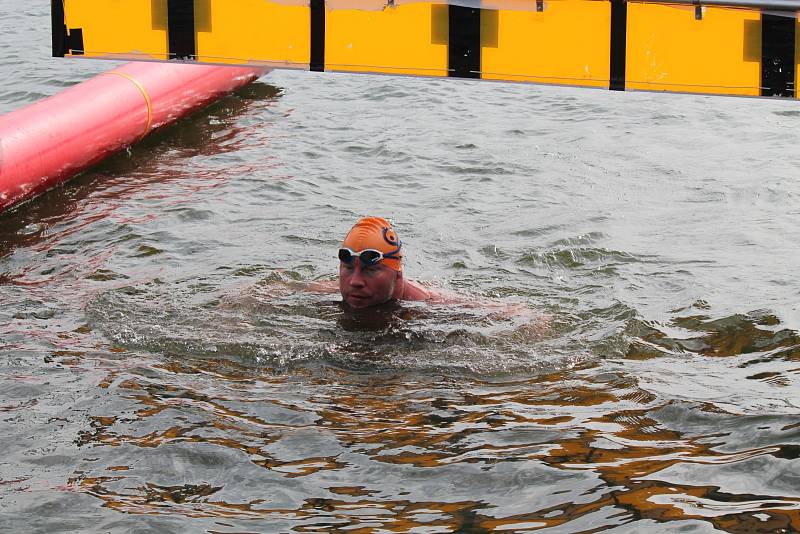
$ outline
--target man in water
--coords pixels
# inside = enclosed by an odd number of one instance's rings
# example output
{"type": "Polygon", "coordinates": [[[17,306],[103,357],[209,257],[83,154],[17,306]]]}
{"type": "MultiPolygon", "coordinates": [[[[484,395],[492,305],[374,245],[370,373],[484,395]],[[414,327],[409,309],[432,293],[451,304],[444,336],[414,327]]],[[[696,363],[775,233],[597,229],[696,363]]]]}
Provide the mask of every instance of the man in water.
{"type": "MultiPolygon", "coordinates": [[[[548,326],[548,317],[523,304],[506,303],[462,295],[437,288],[436,290],[405,278],[403,271],[402,243],[389,222],[379,217],[366,217],[357,221],[345,238],[338,251],[339,265],[339,290],[346,305],[355,309],[363,309],[393,301],[421,301],[484,310],[493,318],[503,320],[521,320],[526,323],[522,328],[540,336],[548,326]]],[[[335,281],[306,283],[305,290],[322,293],[335,292],[335,281]]]]}
{"type": "Polygon", "coordinates": [[[410,300],[415,301],[442,300],[442,296],[407,279],[403,276],[402,254],[402,243],[388,221],[379,217],[365,217],[356,222],[345,238],[338,252],[339,264],[339,288],[345,303],[353,308],[364,308],[385,303],[391,300],[410,300]]]}

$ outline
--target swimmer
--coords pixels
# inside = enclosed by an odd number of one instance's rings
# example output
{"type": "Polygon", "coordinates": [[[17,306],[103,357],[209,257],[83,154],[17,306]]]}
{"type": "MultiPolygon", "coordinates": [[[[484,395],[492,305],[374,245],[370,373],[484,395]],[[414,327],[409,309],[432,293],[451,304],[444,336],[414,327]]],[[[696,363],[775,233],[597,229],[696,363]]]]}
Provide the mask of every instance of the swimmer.
{"type": "Polygon", "coordinates": [[[435,296],[432,292],[405,278],[403,272],[403,257],[402,242],[387,220],[377,217],[367,217],[359,220],[348,233],[338,250],[339,266],[339,289],[345,303],[353,308],[364,308],[381,304],[393,300],[408,300],[417,301],[432,300],[435,296]]]}
{"type": "MultiPolygon", "coordinates": [[[[378,217],[366,217],[357,221],[346,236],[338,251],[339,267],[339,275],[338,288],[345,303],[352,308],[359,309],[382,304],[393,300],[406,301],[444,301],[443,295],[405,278],[403,271],[403,256],[402,243],[389,222],[385,219],[378,217]]],[[[308,290],[321,292],[336,291],[332,282],[317,282],[307,285],[308,290]]]]}
{"type": "Polygon", "coordinates": [[[388,221],[379,217],[366,217],[357,221],[345,237],[338,250],[339,270],[338,280],[325,280],[307,281],[284,275],[282,270],[278,269],[260,284],[251,287],[244,299],[251,299],[254,306],[276,298],[289,297],[299,291],[324,294],[341,293],[343,306],[362,318],[374,308],[404,301],[414,301],[456,309],[470,309],[487,319],[508,322],[516,334],[521,334],[527,338],[544,336],[550,328],[550,316],[523,303],[502,302],[489,298],[461,294],[424,283],[408,280],[403,271],[403,243],[388,221]]]}
{"type": "MultiPolygon", "coordinates": [[[[355,309],[361,309],[386,303],[390,301],[423,301],[435,304],[447,304],[486,309],[499,317],[530,315],[542,319],[541,315],[524,305],[503,303],[484,299],[478,299],[439,289],[432,288],[405,278],[403,271],[403,244],[388,220],[378,217],[366,217],[357,221],[344,239],[338,251],[339,267],[338,288],[346,305],[355,309]]],[[[319,292],[335,292],[335,282],[313,282],[306,286],[307,290],[319,292]]]]}

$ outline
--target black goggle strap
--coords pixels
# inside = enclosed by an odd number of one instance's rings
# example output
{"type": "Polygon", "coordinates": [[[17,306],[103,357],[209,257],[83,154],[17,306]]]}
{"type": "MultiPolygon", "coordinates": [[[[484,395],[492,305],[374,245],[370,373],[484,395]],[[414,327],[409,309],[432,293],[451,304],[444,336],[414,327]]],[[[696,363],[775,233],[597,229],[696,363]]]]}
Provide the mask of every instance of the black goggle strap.
{"type": "Polygon", "coordinates": [[[388,253],[384,253],[383,256],[384,258],[395,259],[401,259],[403,255],[400,255],[401,247],[401,245],[394,250],[388,253]]]}

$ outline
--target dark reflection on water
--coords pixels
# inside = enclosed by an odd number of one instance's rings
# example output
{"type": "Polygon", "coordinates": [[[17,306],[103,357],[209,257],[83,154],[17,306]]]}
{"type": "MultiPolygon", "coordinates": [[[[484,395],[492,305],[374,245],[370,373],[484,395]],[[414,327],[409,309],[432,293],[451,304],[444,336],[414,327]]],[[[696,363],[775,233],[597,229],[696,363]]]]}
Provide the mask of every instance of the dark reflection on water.
{"type": "MultiPolygon", "coordinates": [[[[86,309],[88,324],[72,333],[86,346],[96,339],[100,351],[50,351],[42,363],[25,367],[30,376],[6,374],[2,409],[8,423],[35,407],[38,397],[53,411],[52,384],[69,389],[69,374],[83,375],[83,394],[66,402],[69,410],[27,429],[41,445],[54,426],[66,426],[72,437],[53,458],[56,471],[69,471],[64,480],[31,486],[30,471],[4,472],[4,500],[12,512],[1,516],[8,527],[50,531],[62,520],[55,499],[97,517],[100,530],[136,524],[135,517],[160,530],[185,528],[186,521],[209,532],[258,531],[417,531],[476,532],[545,530],[574,532],[604,529],[774,532],[800,529],[800,487],[793,464],[800,453],[800,416],[798,410],[748,411],[745,402],[732,412],[716,401],[686,400],[669,393],[670,385],[654,392],[638,362],[656,362],[679,352],[703,381],[713,386],[714,362],[734,359],[752,382],[769,382],[772,377],[749,373],[750,361],[796,373],[797,333],[783,328],[773,315],[755,313],[714,320],[682,311],[675,319],[685,335],[669,335],[636,317],[626,321],[626,348],[611,359],[592,357],[521,366],[485,317],[421,306],[390,305],[371,314],[353,313],[328,296],[288,293],[272,300],[264,298],[263,283],[231,289],[209,280],[201,284],[155,282],[105,291],[94,298],[86,309]],[[454,323],[450,334],[469,327],[492,358],[506,358],[503,366],[475,367],[462,356],[475,340],[462,334],[440,337],[433,326],[454,323]],[[439,344],[457,365],[430,365],[439,344]],[[90,496],[102,505],[102,513],[78,495],[90,496]],[[28,495],[47,495],[42,504],[29,500],[28,495]],[[51,374],[47,386],[36,374],[51,374]]],[[[685,378],[677,373],[660,376],[679,389],[685,378]]],[[[734,385],[747,394],[747,383],[734,385]]]]}
{"type": "Polygon", "coordinates": [[[413,370],[359,373],[327,366],[303,365],[278,373],[225,358],[195,360],[169,357],[144,367],[112,372],[98,386],[114,392],[116,409],[91,417],[89,428],[79,433],[76,444],[101,458],[85,460],[67,482],[71,488],[100,498],[109,509],[135,514],[161,514],[230,521],[230,525],[290,525],[299,531],[357,527],[403,532],[420,527],[459,531],[523,530],[563,526],[570,532],[638,523],[638,528],[657,528],[655,523],[696,520],[733,532],[769,532],[798,529],[800,497],[790,463],[798,456],[798,416],[731,414],[709,403],[665,400],[639,387],[632,376],[593,365],[522,378],[497,377],[481,380],[458,373],[432,378],[413,370]],[[760,429],[759,437],[750,436],[752,427],[760,429]]]}
{"type": "MultiPolygon", "coordinates": [[[[747,358],[738,367],[766,357],[773,368],[796,369],[797,333],[781,328],[777,318],[760,312],[714,320],[690,313],[703,305],[677,313],[674,322],[686,335],[670,336],[637,318],[626,321],[626,348],[612,360],[590,357],[521,366],[484,316],[420,305],[390,305],[367,313],[350,311],[329,296],[275,291],[274,280],[298,277],[269,275],[252,286],[225,288],[209,279],[189,290],[184,283],[127,286],[100,294],[87,306],[88,330],[101,330],[117,360],[104,362],[96,384],[99,393],[73,443],[83,454],[65,484],[66,491],[93,496],[109,511],[141,516],[181,518],[211,532],[241,531],[417,531],[470,532],[548,530],[573,532],[609,529],[762,532],[792,531],[800,528],[800,481],[792,465],[800,453],[800,410],[764,413],[728,410],[715,401],[685,400],[647,388],[646,373],[623,362],[651,361],[678,353],[695,358],[691,371],[713,377],[715,360],[747,358]],[[463,357],[474,338],[452,332],[471,327],[489,356],[504,361],[480,369],[463,357]],[[457,366],[434,365],[438,349],[457,361],[457,366]],[[434,327],[453,324],[449,334],[440,338],[434,327]]],[[[72,369],[96,368],[105,357],[77,352],[51,355],[51,361],[72,369]]],[[[680,389],[682,376],[664,377],[680,389]]],[[[546,337],[528,341],[547,344],[546,337]]]]}

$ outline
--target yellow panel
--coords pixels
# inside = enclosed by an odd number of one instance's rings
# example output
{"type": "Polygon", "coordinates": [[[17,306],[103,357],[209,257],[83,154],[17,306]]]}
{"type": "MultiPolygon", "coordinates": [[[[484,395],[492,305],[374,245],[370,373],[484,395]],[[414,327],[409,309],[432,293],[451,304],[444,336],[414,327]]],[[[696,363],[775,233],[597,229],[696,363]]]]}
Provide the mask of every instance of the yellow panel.
{"type": "Polygon", "coordinates": [[[798,84],[800,81],[800,20],[799,18],[795,29],[796,41],[795,52],[795,56],[797,63],[795,70],[795,94],[796,98],[800,99],[800,87],[798,84]]]}
{"type": "Polygon", "coordinates": [[[379,11],[363,11],[348,9],[328,11],[326,21],[325,70],[362,71],[430,76],[447,76],[448,46],[435,41],[435,35],[441,28],[441,21],[435,20],[441,12],[445,14],[443,24],[447,25],[446,12],[426,3],[404,5],[379,11]]]}
{"type": "Polygon", "coordinates": [[[751,95],[759,95],[761,43],[759,11],[754,10],[705,7],[702,20],[696,20],[694,8],[634,3],[628,3],[626,88],[631,89],[751,95]]]}
{"type": "Polygon", "coordinates": [[[482,50],[482,78],[602,87],[607,87],[609,82],[610,2],[576,0],[546,2],[543,12],[501,10],[498,14],[497,47],[486,46],[486,36],[482,50]]]}
{"type": "MultiPolygon", "coordinates": [[[[759,10],[703,6],[703,19],[696,20],[694,6],[656,4],[630,0],[627,5],[627,34],[626,89],[750,95],[760,95],[761,26],[759,10]]],[[[543,12],[536,12],[534,0],[484,0],[481,21],[481,78],[600,87],[608,87],[610,60],[611,2],[594,0],[547,0],[543,12]],[[517,9],[488,9],[512,2],[517,9]]],[[[448,6],[435,0],[383,2],[379,0],[338,0],[336,9],[326,8],[325,70],[354,71],[432,76],[448,76],[448,6]]],[[[310,10],[305,0],[194,0],[198,62],[268,64],[277,67],[306,68],[310,60],[311,30],[310,10]]],[[[167,60],[167,0],[64,0],[67,28],[82,28],[86,57],[126,57],[167,60]]],[[[796,51],[795,85],[800,87],[800,24],[798,20],[796,51]]]]}
{"type": "Polygon", "coordinates": [[[287,67],[307,67],[310,60],[310,12],[308,7],[283,5],[264,0],[206,0],[202,2],[195,0],[197,37],[196,41],[198,60],[215,63],[269,63],[287,67]]]}
{"type": "Polygon", "coordinates": [[[93,57],[121,55],[146,59],[167,60],[168,48],[166,27],[167,21],[166,0],[108,0],[99,5],[96,0],[64,0],[65,15],[68,28],[83,28],[85,57],[93,57]]]}

